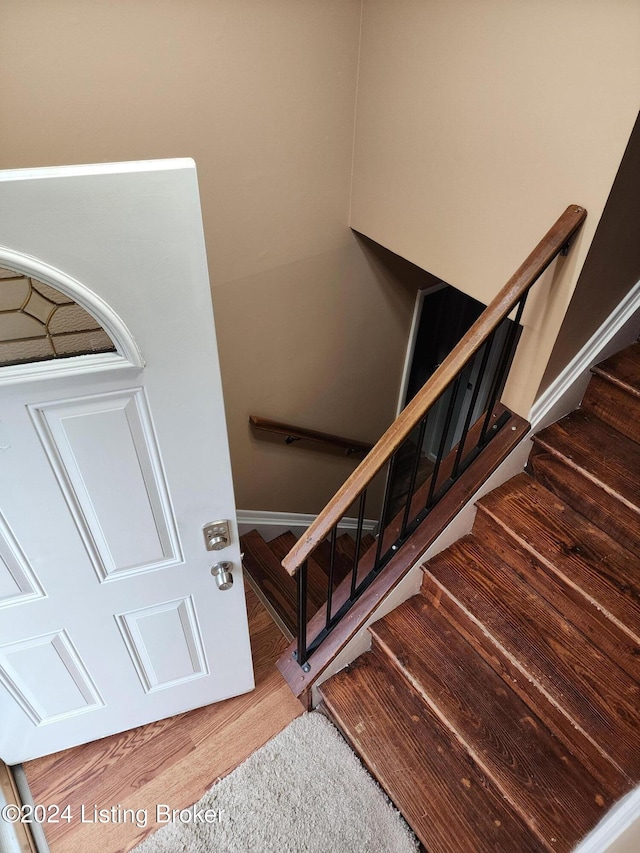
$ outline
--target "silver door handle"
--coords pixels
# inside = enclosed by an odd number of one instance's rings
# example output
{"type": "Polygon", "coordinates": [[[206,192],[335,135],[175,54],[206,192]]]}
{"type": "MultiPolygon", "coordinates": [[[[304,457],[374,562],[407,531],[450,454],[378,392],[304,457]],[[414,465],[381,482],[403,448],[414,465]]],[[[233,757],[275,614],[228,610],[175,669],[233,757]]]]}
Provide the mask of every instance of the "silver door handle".
{"type": "Polygon", "coordinates": [[[218,588],[222,591],[228,590],[233,584],[233,578],[232,574],[233,564],[227,561],[223,561],[215,564],[211,569],[211,573],[215,580],[218,588]]]}

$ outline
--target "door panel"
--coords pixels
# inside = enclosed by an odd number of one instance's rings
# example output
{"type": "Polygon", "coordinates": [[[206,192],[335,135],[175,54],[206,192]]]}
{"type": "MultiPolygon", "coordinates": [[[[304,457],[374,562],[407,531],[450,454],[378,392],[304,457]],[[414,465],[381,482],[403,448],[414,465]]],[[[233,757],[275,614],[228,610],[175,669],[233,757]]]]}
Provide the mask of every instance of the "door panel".
{"type": "Polygon", "coordinates": [[[162,567],[182,561],[173,512],[169,500],[143,387],[120,392],[73,399],[29,408],[49,460],[90,554],[95,556],[95,569],[101,580],[162,567]],[[105,468],[104,457],[109,457],[109,465],[105,468]]]}
{"type": "MultiPolygon", "coordinates": [[[[195,169],[191,160],[0,172],[0,267],[42,283],[38,296],[48,298],[51,288],[84,311],[108,334],[116,350],[0,367],[0,755],[10,765],[220,700],[254,688],[225,421],[195,169]],[[230,542],[221,552],[207,552],[202,527],[219,518],[229,520],[230,542]],[[235,584],[225,592],[218,590],[209,570],[219,559],[233,563],[235,584]]],[[[41,299],[33,309],[46,320],[41,299]]]]}
{"type": "Polygon", "coordinates": [[[184,599],[165,603],[119,615],[118,622],[130,655],[146,693],[208,674],[206,659],[199,632],[193,599],[189,597],[184,599]]]}
{"type": "Polygon", "coordinates": [[[62,631],[3,646],[0,652],[0,678],[35,725],[49,723],[104,705],[66,631],[62,631]]]}
{"type": "Polygon", "coordinates": [[[44,593],[37,579],[1,513],[0,514],[0,607],[13,605],[37,598],[43,597],[44,593]]]}

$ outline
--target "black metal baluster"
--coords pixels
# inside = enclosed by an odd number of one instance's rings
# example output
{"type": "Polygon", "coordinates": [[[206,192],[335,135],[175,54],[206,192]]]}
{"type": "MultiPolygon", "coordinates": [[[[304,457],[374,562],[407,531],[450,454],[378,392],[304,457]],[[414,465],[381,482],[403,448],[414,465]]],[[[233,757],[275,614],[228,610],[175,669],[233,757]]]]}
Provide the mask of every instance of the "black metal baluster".
{"type": "Polygon", "coordinates": [[[390,499],[394,471],[398,450],[390,458],[381,514],[379,520],[378,538],[374,563],[372,569],[372,574],[377,571],[379,564],[383,542],[390,499]]]}
{"type": "Polygon", "coordinates": [[[301,565],[296,575],[297,591],[297,615],[298,619],[297,632],[297,660],[303,671],[308,672],[310,668],[308,662],[307,639],[307,561],[305,560],[301,565]]]}
{"type": "Polygon", "coordinates": [[[488,338],[484,345],[484,351],[475,386],[468,409],[453,467],[451,476],[452,480],[456,479],[469,430],[471,421],[478,397],[495,337],[495,329],[488,338]]]}
{"type": "Polygon", "coordinates": [[[357,522],[355,546],[355,551],[352,568],[351,581],[350,598],[354,597],[356,587],[358,567],[360,556],[365,508],[367,488],[361,494],[359,500],[358,518],[357,522]]]}
{"type": "MultiPolygon", "coordinates": [[[[503,347],[488,403],[487,413],[483,425],[478,445],[481,446],[485,443],[490,421],[499,396],[502,392],[515,350],[516,345],[521,331],[520,322],[528,294],[528,291],[523,296],[518,304],[517,311],[503,347]]],[[[506,322],[508,318],[506,318],[501,322],[506,322]]]]}
{"type": "Polygon", "coordinates": [[[417,443],[416,454],[412,470],[407,499],[405,506],[400,534],[400,538],[403,538],[406,532],[413,495],[419,467],[420,459],[422,455],[422,448],[429,412],[421,420],[417,443]]]}
{"type": "Polygon", "coordinates": [[[446,442],[452,419],[461,379],[461,375],[459,373],[452,387],[452,392],[439,445],[436,460],[432,474],[430,486],[425,508],[430,509],[437,482],[440,467],[444,454],[446,442]]]}
{"type": "Polygon", "coordinates": [[[360,552],[362,537],[365,508],[367,490],[366,489],[360,494],[355,546],[355,552],[352,570],[350,597],[353,600],[355,593],[360,552]]]}
{"type": "Polygon", "coordinates": [[[333,591],[335,554],[337,534],[337,525],[332,529],[330,543],[330,563],[328,581],[328,594],[326,608],[326,627],[329,628],[331,619],[331,611],[333,591]]]}

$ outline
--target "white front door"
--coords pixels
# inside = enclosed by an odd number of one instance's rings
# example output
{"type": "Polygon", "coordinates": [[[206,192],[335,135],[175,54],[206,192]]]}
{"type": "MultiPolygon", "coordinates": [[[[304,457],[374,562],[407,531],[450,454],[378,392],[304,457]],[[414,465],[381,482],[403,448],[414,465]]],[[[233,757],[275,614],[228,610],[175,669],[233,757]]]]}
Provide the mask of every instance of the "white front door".
{"type": "Polygon", "coordinates": [[[0,267],[16,272],[16,280],[5,286],[5,311],[0,300],[0,347],[12,353],[40,322],[46,344],[62,349],[91,334],[68,332],[65,318],[86,309],[111,339],[116,350],[14,364],[6,357],[0,369],[0,756],[11,765],[252,690],[254,686],[226,431],[195,167],[191,160],[175,160],[0,172],[0,267]],[[202,526],[219,519],[230,523],[229,543],[217,551],[207,551],[202,526]],[[233,586],[219,590],[210,569],[221,560],[232,564],[233,586]],[[18,308],[6,309],[24,282],[42,282],[18,308]],[[58,300],[56,323],[48,321],[58,300]],[[12,340],[2,345],[3,326],[12,340]]]}

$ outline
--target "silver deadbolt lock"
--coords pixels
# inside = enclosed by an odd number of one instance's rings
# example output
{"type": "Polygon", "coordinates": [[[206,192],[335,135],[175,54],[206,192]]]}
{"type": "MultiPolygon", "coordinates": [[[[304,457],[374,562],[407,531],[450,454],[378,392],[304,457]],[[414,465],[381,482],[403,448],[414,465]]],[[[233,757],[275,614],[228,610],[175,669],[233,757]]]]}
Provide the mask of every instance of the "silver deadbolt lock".
{"type": "Polygon", "coordinates": [[[233,578],[232,574],[233,564],[227,561],[223,561],[215,564],[211,569],[211,572],[216,582],[218,588],[223,591],[227,590],[233,586],[233,578]]]}
{"type": "Polygon", "coordinates": [[[204,526],[203,531],[206,546],[207,550],[214,551],[220,550],[226,547],[229,543],[229,525],[227,520],[219,520],[208,524],[204,526]]]}

